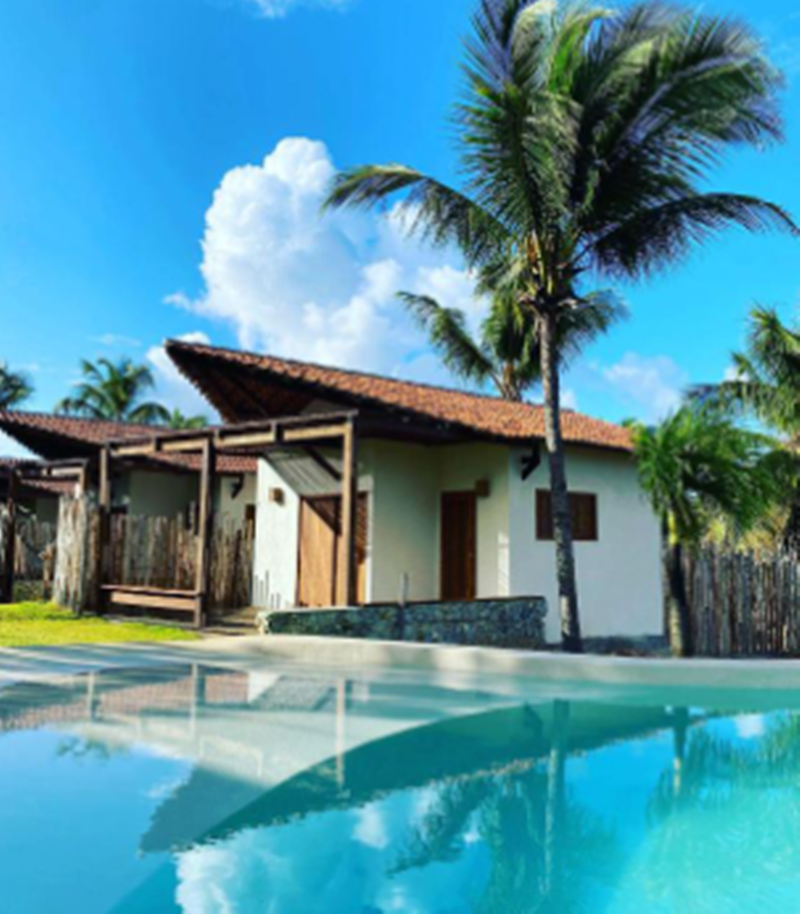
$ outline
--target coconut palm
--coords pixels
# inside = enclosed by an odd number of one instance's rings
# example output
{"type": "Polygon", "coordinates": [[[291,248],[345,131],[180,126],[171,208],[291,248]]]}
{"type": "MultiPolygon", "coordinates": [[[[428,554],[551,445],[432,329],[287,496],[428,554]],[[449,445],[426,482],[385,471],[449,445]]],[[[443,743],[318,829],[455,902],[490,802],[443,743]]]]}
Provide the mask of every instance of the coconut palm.
{"type": "Polygon", "coordinates": [[[203,415],[189,416],[184,415],[180,409],[176,408],[169,414],[165,423],[170,429],[177,430],[185,430],[200,429],[205,427],[209,424],[207,417],[203,415]]]}
{"type": "Polygon", "coordinates": [[[63,399],[56,407],[56,412],[98,419],[147,424],[166,423],[171,415],[161,404],[143,400],[144,394],[154,386],[154,379],[150,369],[125,358],[115,362],[102,357],[95,364],[85,359],[81,363],[81,370],[84,380],[75,386],[74,396],[63,399]]]}
{"type": "Polygon", "coordinates": [[[33,386],[25,373],[12,371],[5,362],[0,362],[0,409],[4,410],[21,405],[25,401],[33,394],[33,386]]]}
{"type": "Polygon", "coordinates": [[[692,402],[683,406],[655,427],[649,428],[635,422],[630,425],[640,482],[661,522],[665,544],[669,598],[669,626],[674,650],[679,656],[693,655],[693,644],[683,563],[683,550],[700,542],[717,516],[724,515],[740,532],[749,529],[769,508],[780,495],[783,485],[783,462],[767,437],[736,427],[732,419],[711,405],[692,402]]]}
{"type": "MultiPolygon", "coordinates": [[[[518,295],[504,291],[494,296],[477,338],[470,332],[464,312],[458,309],[445,307],[430,296],[400,293],[400,298],[427,333],[432,344],[449,370],[462,380],[481,386],[491,383],[502,398],[520,402],[531,388],[541,383],[541,351],[532,313],[522,306],[518,295]]],[[[587,297],[585,308],[561,314],[558,335],[562,366],[576,357],[590,343],[627,315],[626,307],[610,293],[598,293],[587,297]]]]}
{"type": "Polygon", "coordinates": [[[486,289],[514,289],[535,326],[541,352],[546,442],[549,455],[563,643],[567,650],[582,649],[567,481],[560,417],[561,356],[558,330],[561,316],[586,309],[585,278],[588,272],[611,277],[641,277],[667,266],[700,242],[733,223],[752,231],[776,226],[796,230],[782,208],[751,196],[707,190],[711,173],[728,147],[762,145],[783,135],[776,98],[780,80],[751,30],[742,23],[658,3],[638,3],[616,11],[583,3],[562,5],[549,0],[482,0],[466,50],[464,97],[455,111],[464,185],[459,191],[415,169],[395,164],[357,167],[338,176],[326,205],[371,207],[398,193],[410,230],[440,246],[456,243],[486,289]]]}
{"type": "MultiPolygon", "coordinates": [[[[791,453],[800,453],[800,328],[786,325],[780,318],[775,309],[755,307],[750,314],[747,344],[744,352],[733,354],[734,378],[714,387],[700,387],[695,392],[704,396],[710,395],[726,408],[752,416],[782,438],[791,453]]],[[[785,547],[800,553],[800,487],[795,481],[790,510],[784,513],[779,539],[785,547]]]]}

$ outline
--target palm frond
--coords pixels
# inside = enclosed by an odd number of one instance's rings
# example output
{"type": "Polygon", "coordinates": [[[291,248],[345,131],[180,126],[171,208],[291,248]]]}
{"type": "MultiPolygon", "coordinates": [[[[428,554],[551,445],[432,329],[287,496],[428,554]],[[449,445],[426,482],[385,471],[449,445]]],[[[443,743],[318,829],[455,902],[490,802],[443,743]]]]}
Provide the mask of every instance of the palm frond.
{"type": "Polygon", "coordinates": [[[405,292],[400,292],[398,297],[420,325],[427,333],[433,347],[441,356],[446,367],[461,379],[482,385],[491,379],[496,379],[495,366],[491,359],[471,336],[466,326],[466,318],[461,310],[444,308],[433,297],[405,292]]]}
{"type": "Polygon", "coordinates": [[[324,205],[325,209],[347,206],[364,208],[371,207],[399,193],[404,193],[400,205],[408,217],[409,231],[436,245],[456,243],[470,263],[479,263],[508,243],[508,233],[500,221],[491,213],[466,196],[427,176],[401,165],[359,167],[342,173],[337,177],[324,205]]]}

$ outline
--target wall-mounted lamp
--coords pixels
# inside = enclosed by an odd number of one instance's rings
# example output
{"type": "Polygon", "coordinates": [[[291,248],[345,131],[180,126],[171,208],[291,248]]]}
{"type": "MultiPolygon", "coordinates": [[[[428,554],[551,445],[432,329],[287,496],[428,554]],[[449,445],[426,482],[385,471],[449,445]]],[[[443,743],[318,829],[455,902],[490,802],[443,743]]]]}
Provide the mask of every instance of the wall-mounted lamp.
{"type": "Polygon", "coordinates": [[[486,479],[482,479],[477,481],[475,485],[475,493],[477,498],[485,499],[490,497],[491,491],[491,487],[490,480],[486,479]]]}
{"type": "Polygon", "coordinates": [[[268,502],[278,505],[283,505],[285,502],[285,493],[283,488],[277,487],[273,487],[268,490],[268,502]]]}

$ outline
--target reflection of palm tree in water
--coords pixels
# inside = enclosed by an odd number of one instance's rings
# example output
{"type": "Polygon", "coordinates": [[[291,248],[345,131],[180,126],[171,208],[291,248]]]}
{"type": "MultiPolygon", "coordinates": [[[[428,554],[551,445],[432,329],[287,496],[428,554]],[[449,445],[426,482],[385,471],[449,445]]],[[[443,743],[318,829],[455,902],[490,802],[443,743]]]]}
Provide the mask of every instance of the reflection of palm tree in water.
{"type": "Polygon", "coordinates": [[[566,780],[566,764],[569,748],[569,703],[554,702],[549,755],[538,763],[508,773],[444,784],[438,790],[437,799],[420,822],[407,851],[401,857],[393,872],[456,860],[464,851],[467,834],[482,841],[489,854],[489,877],[475,911],[508,914],[536,912],[556,914],[595,910],[590,899],[590,883],[611,879],[621,860],[613,834],[598,818],[579,806],[569,795],[566,780]]]}
{"type": "Polygon", "coordinates": [[[764,892],[790,892],[796,904],[800,870],[800,744],[800,717],[784,715],[766,721],[764,734],[745,741],[713,720],[689,731],[689,712],[679,709],[674,716],[674,756],[672,770],[663,772],[646,810],[648,837],[633,873],[647,894],[642,903],[658,904],[666,910],[709,911],[748,904],[747,898],[762,898],[767,909],[779,899],[766,900],[764,892]]]}

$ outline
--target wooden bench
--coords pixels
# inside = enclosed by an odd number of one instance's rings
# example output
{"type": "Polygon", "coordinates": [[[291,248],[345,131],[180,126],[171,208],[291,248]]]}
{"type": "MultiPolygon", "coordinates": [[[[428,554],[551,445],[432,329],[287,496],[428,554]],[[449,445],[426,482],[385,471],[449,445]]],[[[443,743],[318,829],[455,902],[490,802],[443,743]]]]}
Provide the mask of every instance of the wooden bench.
{"type": "Polygon", "coordinates": [[[197,628],[202,627],[203,607],[203,597],[198,591],[165,589],[143,586],[113,585],[103,585],[102,589],[107,606],[135,607],[139,608],[191,614],[197,628]]]}

